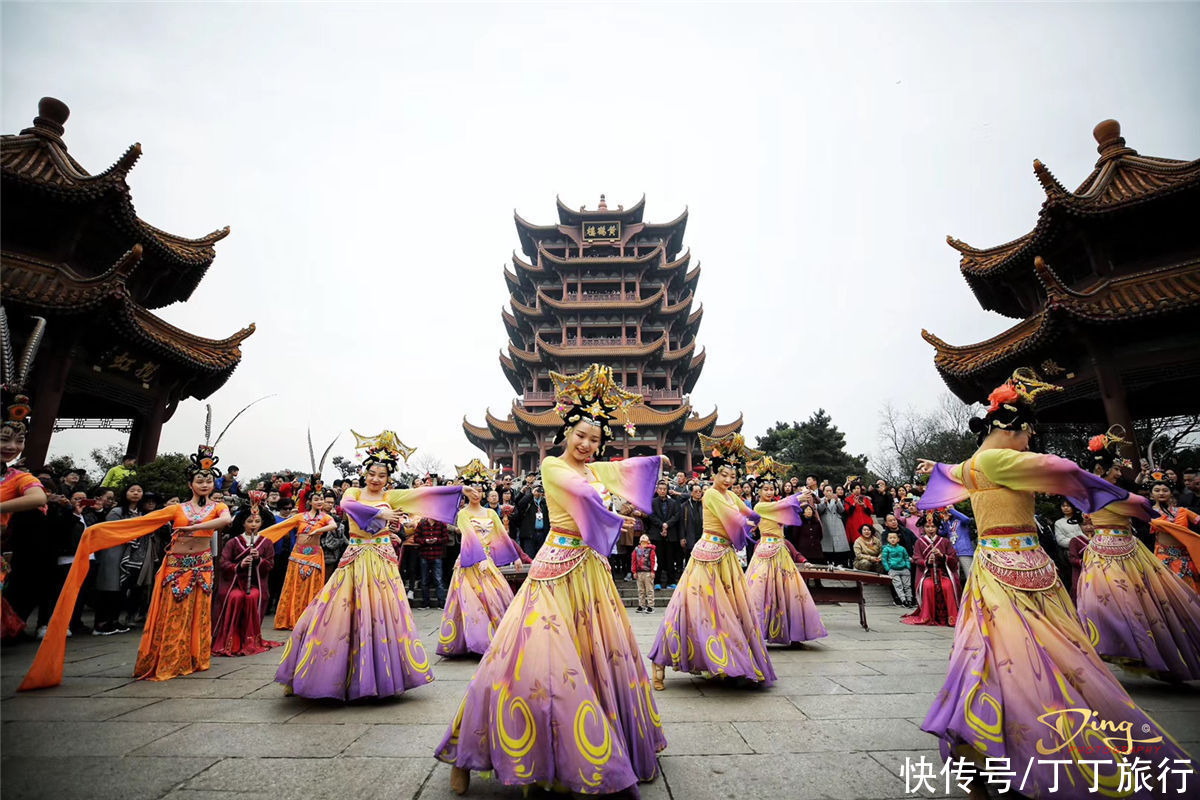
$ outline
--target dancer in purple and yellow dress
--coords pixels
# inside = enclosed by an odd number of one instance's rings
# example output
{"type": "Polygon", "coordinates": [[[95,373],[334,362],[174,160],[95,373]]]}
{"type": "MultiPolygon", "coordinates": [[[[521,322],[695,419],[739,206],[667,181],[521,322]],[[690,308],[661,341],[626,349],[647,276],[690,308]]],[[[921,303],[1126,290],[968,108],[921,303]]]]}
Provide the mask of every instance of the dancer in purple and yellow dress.
{"type": "MultiPolygon", "coordinates": [[[[1183,681],[1200,679],[1200,597],[1133,535],[1130,517],[1148,518],[1149,503],[1141,497],[1133,511],[1108,506],[1089,514],[1094,532],[1084,554],[1076,598],[1078,612],[1100,656],[1125,668],[1166,680],[1183,681]]],[[[1131,468],[1130,462],[1116,458],[1115,449],[1124,443],[1124,430],[1115,425],[1107,433],[1091,438],[1085,462],[1094,473],[1112,482],[1120,479],[1122,468],[1131,468]]]]}
{"type": "Polygon", "coordinates": [[[513,591],[497,567],[519,560],[517,549],[505,530],[497,511],[482,506],[481,501],[486,487],[491,485],[496,473],[475,459],[464,467],[458,468],[458,475],[462,479],[468,504],[459,511],[455,524],[462,536],[460,555],[456,563],[447,593],[439,633],[437,655],[462,655],[470,652],[482,654],[487,650],[497,626],[513,599],[513,591]]]}
{"type": "Polygon", "coordinates": [[[775,501],[775,481],[787,467],[767,456],[750,466],[757,472],[760,483],[760,501],[754,507],[754,512],[760,516],[759,529],[760,537],[746,573],[746,578],[751,606],[768,643],[788,645],[824,637],[828,635],[806,584],[798,571],[783,534],[783,525],[801,525],[802,501],[800,495],[794,494],[775,501]]]}
{"type": "Polygon", "coordinates": [[[700,435],[702,449],[711,455],[705,459],[712,472],[714,484],[703,496],[703,537],[693,546],[690,558],[668,605],[649,658],[655,664],[653,687],[662,691],[666,667],[707,676],[739,678],[766,686],[774,682],[775,675],[756,613],[751,603],[747,583],[736,552],[746,546],[751,529],[761,518],[728,489],[738,480],[738,467],[750,456],[757,458],[764,454],[747,449],[741,434],[731,434],[719,440],[700,435]]]}
{"type": "Polygon", "coordinates": [[[287,693],[306,697],[348,700],[396,695],[433,681],[426,650],[419,639],[399,573],[392,541],[409,514],[427,516],[446,523],[454,519],[462,488],[438,486],[404,490],[386,489],[400,457],[407,458],[414,451],[402,444],[391,430],[371,438],[355,434],[358,447],[367,449],[362,468],[366,487],[347,489],[340,503],[350,522],[350,543],[338,566],[317,597],[300,616],[286,646],[275,680],[286,687],[287,693]]]}
{"type": "MultiPolygon", "coordinates": [[[[1106,507],[1122,513],[1144,513],[1141,500],[1059,457],[1026,452],[1034,430],[1033,402],[1038,395],[1058,388],[1041,382],[1031,370],[1023,369],[991,394],[987,415],[973,420],[970,428],[980,436],[980,449],[960,466],[921,461],[917,472],[932,475],[918,506],[929,509],[952,505],[970,497],[979,531],[978,550],[963,596],[946,680],[921,727],[940,738],[943,758],[966,757],[982,769],[986,759],[1000,759],[1023,780],[1019,791],[1027,797],[1086,796],[1095,776],[1103,797],[1156,797],[1157,788],[1121,791],[1121,774],[1130,770],[1135,760],[1187,759],[1187,755],[1152,718],[1136,706],[1091,645],[1053,563],[1039,545],[1034,513],[1034,492],[1060,493],[1087,513],[1106,507]],[[1132,753],[1119,734],[1108,749],[1096,727],[1100,724],[1131,727],[1132,753]]],[[[971,797],[988,797],[982,778],[972,781],[971,797]]]]}
{"type": "Polygon", "coordinates": [[[622,530],[633,522],[605,508],[605,495],[609,492],[648,512],[663,461],[658,457],[630,458],[618,463],[591,462],[611,437],[611,421],[629,405],[641,402],[641,396],[627,392],[614,382],[610,368],[593,365],[586,371],[569,377],[551,372],[564,422],[556,441],[565,441],[562,457],[545,457],[540,467],[552,529],[530,567],[529,575],[497,629],[436,756],[452,766],[451,789],[458,794],[467,792],[471,771],[491,771],[502,785],[537,785],[587,794],[636,793],[636,783],[657,777],[657,755],[666,745],[642,657],[606,560],[622,530]]]}

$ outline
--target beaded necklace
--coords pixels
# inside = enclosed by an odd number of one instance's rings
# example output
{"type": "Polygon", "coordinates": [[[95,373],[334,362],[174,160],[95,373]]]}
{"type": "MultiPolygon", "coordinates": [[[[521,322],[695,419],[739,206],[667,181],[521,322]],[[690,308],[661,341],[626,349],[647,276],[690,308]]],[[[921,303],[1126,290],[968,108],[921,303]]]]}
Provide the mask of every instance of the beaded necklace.
{"type": "Polygon", "coordinates": [[[196,524],[202,522],[210,514],[213,507],[210,503],[199,507],[195,506],[191,500],[183,504],[183,510],[190,524],[196,524]]]}

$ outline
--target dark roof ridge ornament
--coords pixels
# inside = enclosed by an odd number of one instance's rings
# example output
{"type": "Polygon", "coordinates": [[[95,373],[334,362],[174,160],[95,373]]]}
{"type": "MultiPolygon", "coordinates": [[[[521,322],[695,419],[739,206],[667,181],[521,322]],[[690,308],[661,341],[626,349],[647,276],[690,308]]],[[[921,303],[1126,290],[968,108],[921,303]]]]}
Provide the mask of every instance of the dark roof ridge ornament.
{"type": "Polygon", "coordinates": [[[52,139],[65,146],[61,138],[65,130],[64,125],[70,114],[70,108],[59,99],[47,96],[40,99],[38,105],[38,114],[33,121],[33,127],[22,130],[21,134],[32,134],[52,139]]]}
{"type": "Polygon", "coordinates": [[[1093,135],[1098,145],[1097,150],[1100,156],[1097,162],[1097,166],[1121,156],[1132,155],[1137,155],[1137,151],[1131,148],[1126,147],[1126,141],[1121,135],[1121,125],[1116,119],[1107,119],[1094,126],[1093,135]]]}

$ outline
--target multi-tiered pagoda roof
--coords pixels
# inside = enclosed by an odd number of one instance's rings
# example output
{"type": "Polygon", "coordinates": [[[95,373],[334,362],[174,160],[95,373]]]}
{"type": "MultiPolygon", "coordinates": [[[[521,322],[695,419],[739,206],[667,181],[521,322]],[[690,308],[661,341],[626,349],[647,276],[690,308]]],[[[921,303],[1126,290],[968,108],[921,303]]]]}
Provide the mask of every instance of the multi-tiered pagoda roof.
{"type": "Polygon", "coordinates": [[[608,364],[627,387],[644,394],[646,404],[635,411],[638,438],[617,444],[623,453],[665,452],[690,469],[694,434],[740,430],[741,420],[717,426],[716,411],[703,415],[693,409],[690,396],[706,358],[696,339],[703,312],[694,295],[701,269],[682,248],[687,210],[670,222],[659,224],[643,222],[644,198],[630,208],[609,208],[603,197],[598,208],[573,210],[557,200],[559,224],[536,226],[514,213],[521,250],[512,254],[512,268],[503,270],[510,301],[501,314],[510,341],[499,355],[500,367],[519,396],[503,418],[486,413],[484,426],[464,422],[464,432],[473,443],[487,451],[495,464],[507,460],[524,467],[546,454],[547,438],[559,426],[548,372],[576,372],[593,362],[608,364]]]}
{"type": "Polygon", "coordinates": [[[0,228],[3,301],[18,336],[33,315],[47,318],[46,340],[34,374],[33,398],[37,412],[26,452],[32,463],[43,456],[53,427],[133,427],[130,448],[146,460],[153,458],[161,425],[183,398],[205,398],[222,386],[241,360],[241,343],[255,330],[252,324],[224,339],[207,339],[171,325],[150,311],[189,299],[215,258],[215,244],[229,234],[227,226],[195,239],[168,233],[144,221],[136,212],[126,179],[142,153],[140,144],[131,145],[109,168],[92,175],[69,153],[63,136],[70,109],[58,99],[43,98],[32,127],[0,138],[0,166],[4,211],[0,228]]]}
{"type": "Polygon", "coordinates": [[[1200,328],[1195,321],[1200,298],[1200,162],[1142,156],[1127,146],[1116,121],[1106,120],[1093,130],[1100,156],[1091,174],[1071,192],[1037,159],[1032,168],[1046,195],[1033,230],[1007,243],[982,250],[948,236],[949,243],[961,254],[960,269],[982,307],[1022,321],[984,342],[954,347],[925,330],[922,335],[935,349],[935,365],[951,390],[967,402],[981,400],[1017,366],[1037,366],[1067,389],[1042,402],[1047,419],[1097,422],[1105,417],[1128,426],[1128,418],[1193,412],[1200,385],[1200,328]]]}

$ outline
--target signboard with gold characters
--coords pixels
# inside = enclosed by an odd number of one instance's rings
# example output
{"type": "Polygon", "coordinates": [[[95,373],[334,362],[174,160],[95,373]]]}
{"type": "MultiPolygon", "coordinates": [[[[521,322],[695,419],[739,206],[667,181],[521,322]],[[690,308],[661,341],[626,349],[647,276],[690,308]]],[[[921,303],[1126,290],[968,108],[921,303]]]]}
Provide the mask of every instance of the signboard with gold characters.
{"type": "Polygon", "coordinates": [[[613,242],[621,240],[621,221],[583,221],[582,226],[582,237],[585,242],[613,242]]]}

